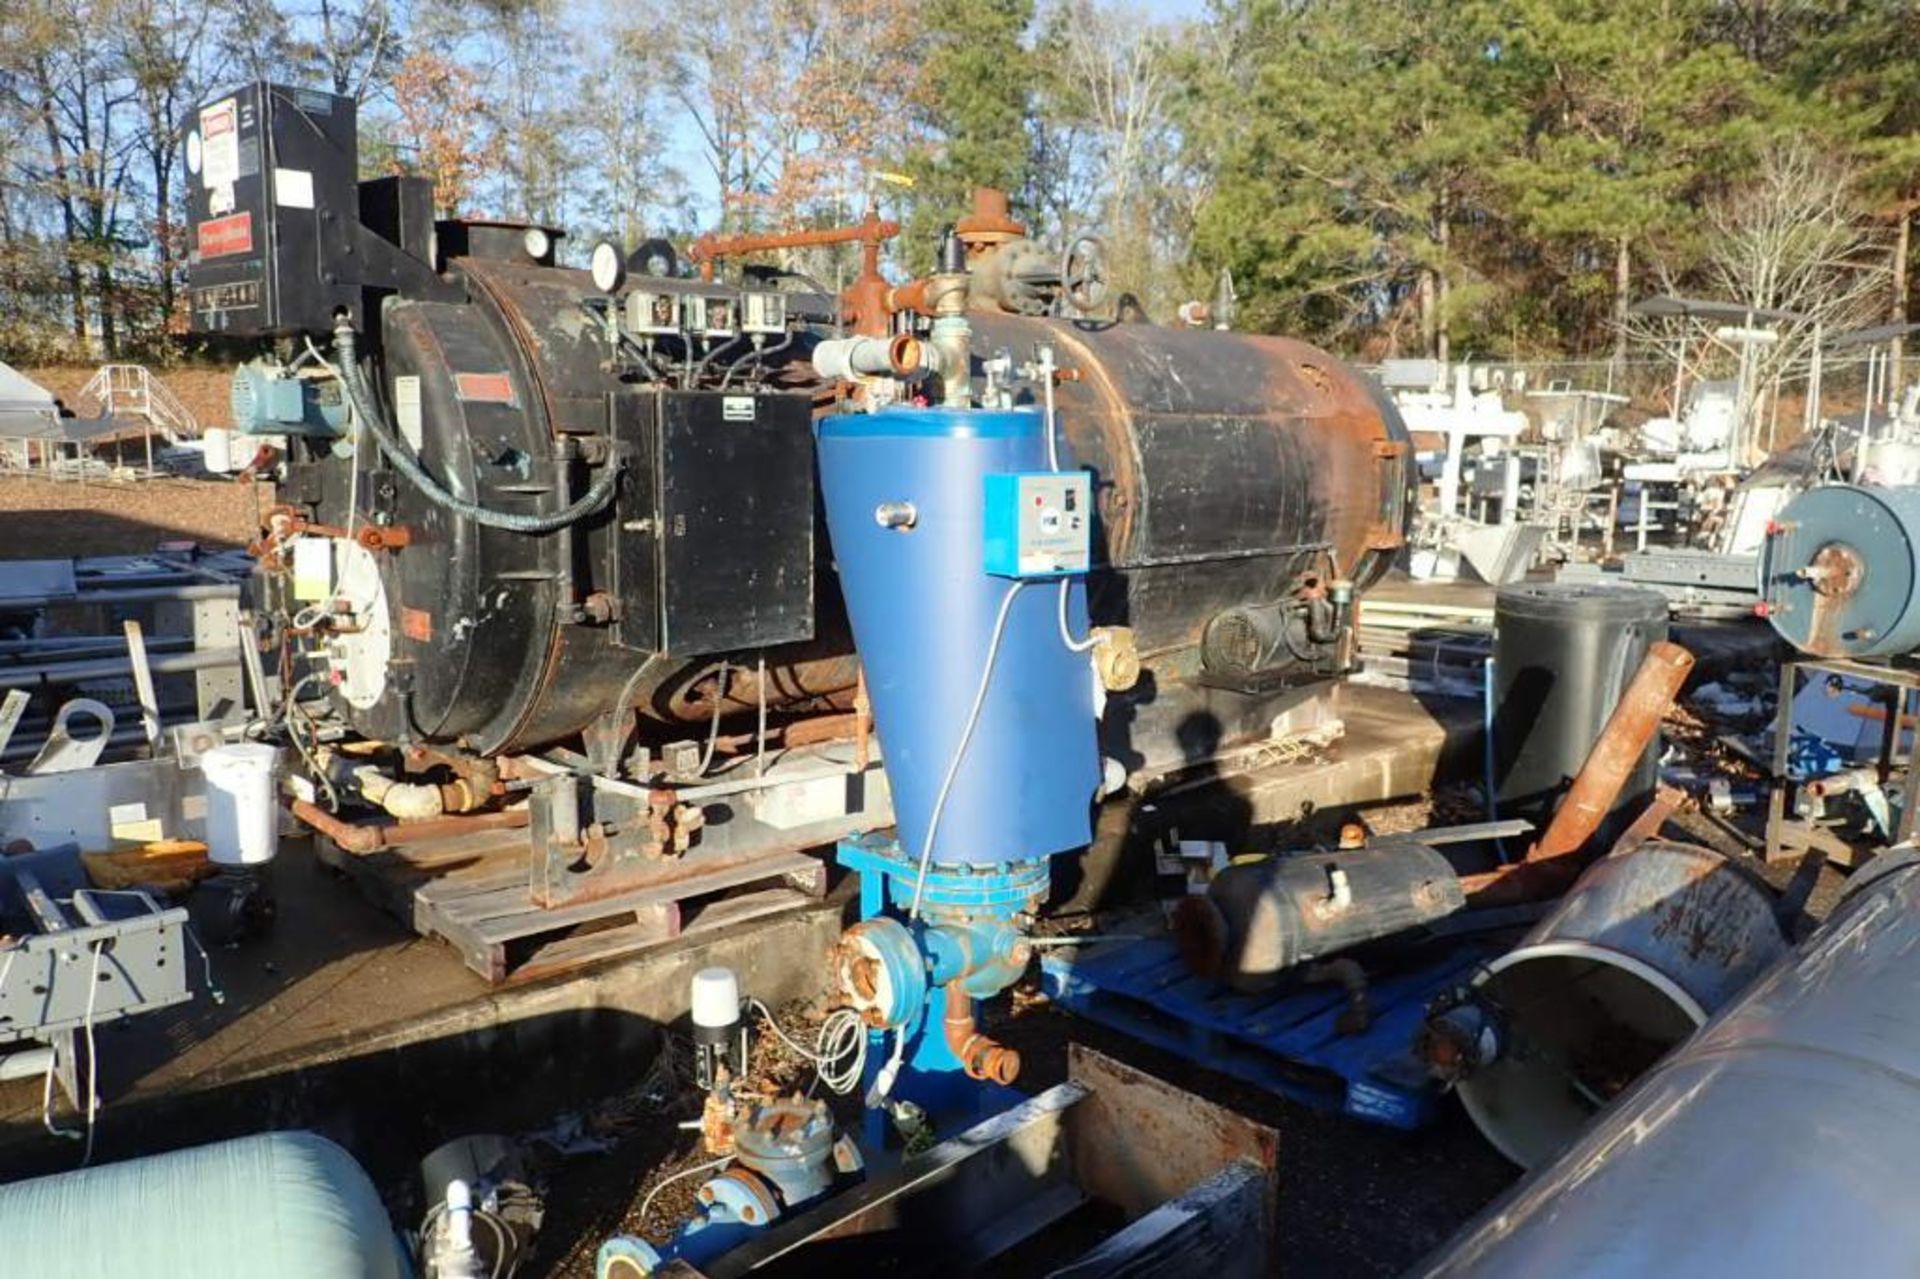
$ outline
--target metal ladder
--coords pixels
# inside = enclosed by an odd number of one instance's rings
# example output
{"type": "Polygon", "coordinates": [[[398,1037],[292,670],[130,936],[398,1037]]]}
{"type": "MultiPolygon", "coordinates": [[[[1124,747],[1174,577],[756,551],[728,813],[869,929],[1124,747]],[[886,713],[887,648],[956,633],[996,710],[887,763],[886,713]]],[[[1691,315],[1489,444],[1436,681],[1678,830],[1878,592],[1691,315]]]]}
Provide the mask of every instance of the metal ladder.
{"type": "Polygon", "coordinates": [[[178,445],[187,439],[198,437],[201,429],[195,417],[168,387],[145,366],[133,364],[108,364],[102,366],[81,390],[81,397],[98,405],[102,416],[138,418],[147,422],[171,444],[178,445]]]}

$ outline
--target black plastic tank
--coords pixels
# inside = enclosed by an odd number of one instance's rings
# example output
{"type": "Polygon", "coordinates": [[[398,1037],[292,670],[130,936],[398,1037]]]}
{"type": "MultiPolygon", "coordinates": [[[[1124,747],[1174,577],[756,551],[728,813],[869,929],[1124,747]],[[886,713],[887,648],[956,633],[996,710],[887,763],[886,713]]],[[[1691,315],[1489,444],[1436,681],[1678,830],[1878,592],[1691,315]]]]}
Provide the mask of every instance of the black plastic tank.
{"type": "MultiPolygon", "coordinates": [[[[1494,772],[1500,817],[1524,817],[1541,829],[1578,771],[1652,643],[1667,636],[1668,604],[1657,592],[1626,587],[1540,583],[1503,587],[1496,595],[1494,654],[1494,772]]],[[[1596,835],[1603,848],[1646,803],[1656,782],[1657,736],[1596,835]]]]}

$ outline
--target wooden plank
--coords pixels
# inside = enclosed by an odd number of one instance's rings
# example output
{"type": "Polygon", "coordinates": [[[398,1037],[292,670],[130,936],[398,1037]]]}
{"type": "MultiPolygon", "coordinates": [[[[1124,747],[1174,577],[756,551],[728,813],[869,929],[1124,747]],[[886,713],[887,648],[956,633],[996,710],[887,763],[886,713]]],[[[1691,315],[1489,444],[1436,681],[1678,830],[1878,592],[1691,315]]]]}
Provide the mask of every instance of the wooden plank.
{"type": "Polygon", "coordinates": [[[503,893],[493,893],[474,900],[462,899],[444,903],[446,918],[471,927],[480,940],[502,942],[605,919],[653,906],[682,901],[769,878],[778,878],[812,868],[792,864],[797,861],[818,866],[814,859],[792,855],[759,861],[560,908],[532,907],[523,884],[519,891],[520,910],[511,910],[503,893]]]}
{"type": "MultiPolygon", "coordinates": [[[[798,909],[811,903],[812,898],[788,888],[774,888],[733,898],[704,907],[689,921],[683,914],[673,929],[662,936],[645,921],[560,940],[542,947],[507,975],[507,980],[518,983],[560,975],[588,964],[624,957],[749,920],[798,909]]],[[[664,904],[657,909],[679,913],[677,904],[664,904]]]]}

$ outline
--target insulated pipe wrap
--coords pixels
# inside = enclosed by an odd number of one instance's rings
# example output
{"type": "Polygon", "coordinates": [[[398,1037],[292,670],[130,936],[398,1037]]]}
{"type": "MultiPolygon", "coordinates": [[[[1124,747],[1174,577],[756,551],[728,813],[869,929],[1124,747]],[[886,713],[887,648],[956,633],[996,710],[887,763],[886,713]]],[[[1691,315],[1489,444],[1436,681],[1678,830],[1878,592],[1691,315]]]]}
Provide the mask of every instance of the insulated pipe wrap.
{"type": "Polygon", "coordinates": [[[408,1273],[385,1209],[365,1172],[345,1149],[311,1132],[275,1132],[0,1186],[0,1271],[20,1279],[96,1279],[139,1276],[235,1279],[399,1279],[408,1273]]]}

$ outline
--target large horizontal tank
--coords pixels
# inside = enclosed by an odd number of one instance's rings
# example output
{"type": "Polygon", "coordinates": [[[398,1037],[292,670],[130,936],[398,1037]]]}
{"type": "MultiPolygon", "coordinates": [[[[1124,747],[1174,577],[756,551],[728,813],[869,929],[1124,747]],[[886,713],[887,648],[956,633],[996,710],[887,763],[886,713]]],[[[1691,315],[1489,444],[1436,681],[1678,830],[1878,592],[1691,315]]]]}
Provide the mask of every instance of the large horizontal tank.
{"type": "Polygon", "coordinates": [[[1479,1279],[1634,1279],[1648,1275],[1800,1279],[1805,1276],[1905,1276],[1920,1273],[1920,1217],[1911,1210],[1911,1186],[1920,1173],[1920,997],[1916,997],[1916,955],[1920,953],[1920,875],[1909,852],[1885,855],[1862,874],[1822,928],[1597,1118],[1578,1141],[1496,1203],[1413,1273],[1479,1279]]]}
{"type": "Polygon", "coordinates": [[[1103,751],[1132,771],[1150,775],[1207,759],[1223,747],[1268,736],[1276,716],[1349,667],[1340,636],[1353,624],[1352,600],[1385,572],[1403,541],[1411,511],[1412,457],[1404,424],[1377,385],[1324,351],[1287,338],[1153,325],[1039,318],[984,311],[971,314],[975,353],[1030,351],[1044,341],[1070,375],[1056,390],[1059,429],[1078,463],[1093,470],[1097,519],[1088,602],[1093,625],[1132,627],[1147,677],[1102,718],[1103,751]]]}
{"type": "Polygon", "coordinates": [[[1411,453],[1402,421],[1377,385],[1324,351],[1288,338],[1186,328],[973,314],[976,351],[1026,351],[1042,340],[1054,345],[1056,361],[1075,372],[1056,392],[1061,431],[1078,462],[1095,472],[1098,533],[1091,602],[1095,623],[1130,625],[1145,656],[1187,648],[1196,661],[1203,629],[1222,611],[1289,598],[1307,581],[1349,580],[1362,590],[1384,573],[1403,540],[1410,509],[1411,453]]]}
{"type": "MultiPolygon", "coordinates": [[[[842,300],[775,288],[762,275],[734,283],[650,273],[656,253],[606,280],[560,266],[554,228],[434,219],[431,184],[407,177],[359,182],[353,102],[260,83],[202,108],[191,126],[314,174],[309,208],[276,203],[258,173],[223,184],[189,173],[193,327],[251,357],[236,386],[237,427],[282,451],[281,502],[264,547],[266,614],[280,617],[298,675],[312,674],[357,733],[490,755],[530,750],[581,735],[660,748],[721,716],[851,707],[858,672],[819,526],[813,463],[814,418],[844,407],[844,386],[820,385],[804,370],[811,345],[842,324],[842,300]],[[624,717],[631,706],[653,731],[632,738],[624,717]]],[[[1045,339],[1071,377],[1059,387],[1060,431],[1097,481],[1093,622],[1132,628],[1149,669],[1107,749],[1129,767],[1207,759],[1226,741],[1267,733],[1281,693],[1342,673],[1353,591],[1382,572],[1405,531],[1410,455],[1399,419],[1369,382],[1321,351],[1277,337],[980,313],[970,372],[978,396],[998,351],[1023,357],[1045,339]]]]}

